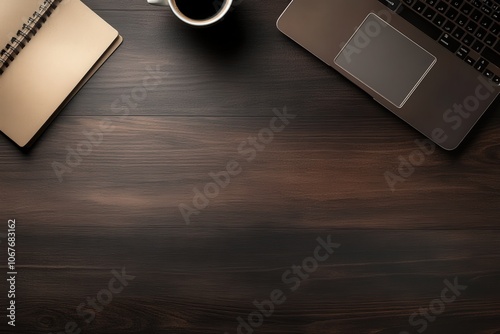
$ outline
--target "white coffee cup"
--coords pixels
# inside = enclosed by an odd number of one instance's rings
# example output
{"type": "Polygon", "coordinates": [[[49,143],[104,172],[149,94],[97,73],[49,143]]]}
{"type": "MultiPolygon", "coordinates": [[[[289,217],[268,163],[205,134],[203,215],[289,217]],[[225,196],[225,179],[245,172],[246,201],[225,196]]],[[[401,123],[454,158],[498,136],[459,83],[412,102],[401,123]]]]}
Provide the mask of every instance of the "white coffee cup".
{"type": "Polygon", "coordinates": [[[180,10],[177,4],[177,1],[187,1],[185,0],[148,0],[149,4],[161,6],[169,6],[175,15],[182,21],[190,25],[200,27],[208,26],[218,22],[228,13],[233,3],[233,0],[212,0],[213,2],[214,10],[218,9],[216,13],[209,17],[202,19],[196,19],[189,17],[180,10]]]}

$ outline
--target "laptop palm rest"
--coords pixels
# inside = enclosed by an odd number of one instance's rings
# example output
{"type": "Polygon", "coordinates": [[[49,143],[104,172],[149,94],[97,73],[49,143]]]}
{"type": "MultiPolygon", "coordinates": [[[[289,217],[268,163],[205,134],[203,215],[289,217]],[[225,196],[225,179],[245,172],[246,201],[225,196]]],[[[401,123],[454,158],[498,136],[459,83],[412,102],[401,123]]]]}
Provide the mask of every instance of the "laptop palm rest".
{"type": "Polygon", "coordinates": [[[401,108],[429,72],[436,62],[435,57],[376,15],[371,12],[334,60],[337,65],[397,107],[401,108]]]}

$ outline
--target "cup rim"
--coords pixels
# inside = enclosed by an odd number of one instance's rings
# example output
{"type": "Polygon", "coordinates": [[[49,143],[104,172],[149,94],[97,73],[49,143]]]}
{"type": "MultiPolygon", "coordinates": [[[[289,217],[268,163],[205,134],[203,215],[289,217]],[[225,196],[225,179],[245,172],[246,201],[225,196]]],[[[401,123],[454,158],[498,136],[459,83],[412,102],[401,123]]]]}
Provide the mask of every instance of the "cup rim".
{"type": "MultiPolygon", "coordinates": [[[[203,20],[196,20],[188,17],[182,13],[176,4],[176,0],[168,0],[169,5],[173,12],[179,19],[188,24],[194,26],[199,26],[199,27],[211,25],[217,22],[225,16],[229,10],[232,4],[233,0],[224,0],[224,4],[220,11],[213,16],[203,20]]],[[[216,1],[218,0],[213,0],[216,1]]]]}

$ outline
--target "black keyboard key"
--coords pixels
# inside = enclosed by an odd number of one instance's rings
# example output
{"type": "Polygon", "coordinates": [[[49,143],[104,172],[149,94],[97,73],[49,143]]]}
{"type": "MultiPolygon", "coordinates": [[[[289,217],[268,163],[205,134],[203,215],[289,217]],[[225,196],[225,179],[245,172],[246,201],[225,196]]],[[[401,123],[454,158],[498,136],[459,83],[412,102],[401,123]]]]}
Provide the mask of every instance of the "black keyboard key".
{"type": "Polygon", "coordinates": [[[428,4],[426,5],[433,6],[431,7],[435,6],[438,1],[439,0],[426,0],[425,2],[428,4]]]}
{"type": "Polygon", "coordinates": [[[488,78],[491,79],[494,77],[494,73],[491,70],[487,69],[486,69],[483,74],[488,78]]]}
{"type": "Polygon", "coordinates": [[[476,22],[479,22],[482,17],[483,16],[481,12],[476,9],[477,10],[474,10],[470,17],[470,19],[476,22]]]}
{"type": "Polygon", "coordinates": [[[438,14],[433,21],[434,23],[435,24],[440,27],[443,25],[446,20],[446,18],[440,14],[438,14]]]}
{"type": "Polygon", "coordinates": [[[453,31],[452,36],[458,40],[461,40],[465,33],[465,31],[464,30],[460,28],[456,28],[454,32],[453,31]]]}
{"type": "Polygon", "coordinates": [[[415,1],[416,0],[403,0],[406,4],[411,6],[415,1]]]}
{"type": "Polygon", "coordinates": [[[436,41],[440,37],[442,33],[440,29],[417,14],[407,7],[401,6],[398,12],[401,17],[413,25],[418,28],[427,35],[436,41]]]}
{"type": "Polygon", "coordinates": [[[448,33],[451,33],[455,28],[455,24],[451,21],[447,21],[443,27],[443,30],[448,33]]]}
{"type": "Polygon", "coordinates": [[[458,25],[463,27],[467,23],[468,19],[465,15],[462,14],[461,13],[455,21],[458,25]]]}
{"type": "Polygon", "coordinates": [[[474,6],[478,8],[480,8],[482,6],[482,2],[479,0],[473,0],[471,1],[474,6]]]}
{"type": "Polygon", "coordinates": [[[455,7],[455,8],[459,8],[462,5],[463,1],[464,0],[452,0],[451,3],[451,5],[455,7]]]}
{"type": "Polygon", "coordinates": [[[483,58],[487,59],[489,62],[495,65],[500,68],[500,54],[496,52],[489,48],[485,48],[481,54],[483,58]]]}
{"type": "Polygon", "coordinates": [[[450,51],[454,53],[457,51],[460,46],[460,43],[454,39],[448,34],[444,34],[439,40],[439,43],[445,47],[450,51]]]}
{"type": "Polygon", "coordinates": [[[496,45],[494,49],[496,52],[500,54],[500,40],[499,40],[496,45]]]}
{"type": "Polygon", "coordinates": [[[482,6],[481,9],[485,14],[489,16],[490,15],[494,12],[493,11],[490,7],[486,6],[482,6]]]}
{"type": "Polygon", "coordinates": [[[433,9],[429,7],[429,8],[426,9],[424,13],[424,17],[431,21],[434,17],[436,14],[436,13],[433,9]]]}
{"type": "Polygon", "coordinates": [[[474,37],[472,35],[468,34],[467,33],[465,37],[464,37],[462,41],[465,45],[470,46],[471,46],[474,41],[474,37]]]}
{"type": "Polygon", "coordinates": [[[451,20],[453,20],[457,17],[458,13],[458,11],[453,8],[450,8],[446,13],[445,15],[451,20]]]}
{"type": "Polygon", "coordinates": [[[487,62],[483,57],[476,62],[475,66],[474,66],[476,70],[482,73],[486,68],[489,64],[488,60],[487,62]]]}
{"type": "Polygon", "coordinates": [[[481,28],[480,28],[476,31],[475,36],[475,37],[481,40],[486,36],[487,32],[485,29],[481,28]]]}
{"type": "Polygon", "coordinates": [[[448,7],[448,5],[442,0],[435,6],[435,7],[437,11],[443,14],[447,11],[448,7]]]}
{"type": "Polygon", "coordinates": [[[495,11],[491,16],[492,18],[498,22],[500,21],[500,10],[495,10],[495,11]]]}
{"type": "Polygon", "coordinates": [[[465,57],[469,54],[470,50],[462,46],[462,47],[459,48],[456,54],[459,58],[464,59],[465,59],[465,57]]]}
{"type": "Polygon", "coordinates": [[[499,76],[495,76],[492,81],[497,85],[500,86],[500,78],[499,76]]]}
{"type": "Polygon", "coordinates": [[[493,5],[493,1],[491,0],[482,0],[483,4],[484,5],[490,7],[494,6],[493,5]]]}
{"type": "Polygon", "coordinates": [[[484,46],[485,45],[481,42],[476,40],[472,46],[472,49],[478,53],[479,53],[483,50],[484,46]]]}
{"type": "Polygon", "coordinates": [[[394,11],[398,8],[400,4],[400,0],[378,0],[385,5],[390,9],[394,11]]]}
{"type": "Polygon", "coordinates": [[[490,28],[490,32],[495,35],[498,36],[500,33],[500,25],[498,23],[494,23],[492,27],[490,28]]]}
{"type": "Polygon", "coordinates": [[[466,28],[465,26],[467,32],[472,33],[470,34],[474,33],[478,26],[477,24],[472,21],[468,21],[470,22],[466,25],[466,28]]]}
{"type": "Polygon", "coordinates": [[[421,13],[423,12],[425,8],[425,4],[420,1],[417,1],[413,7],[413,8],[416,12],[421,13]]]}
{"type": "Polygon", "coordinates": [[[497,37],[491,34],[489,34],[484,40],[485,44],[491,47],[493,47],[495,44],[497,40],[497,37]]]}
{"type": "Polygon", "coordinates": [[[470,15],[472,12],[474,8],[470,5],[470,4],[466,3],[462,6],[461,10],[463,14],[464,13],[466,15],[470,15]]]}
{"type": "Polygon", "coordinates": [[[467,64],[468,64],[472,66],[476,63],[476,60],[469,56],[467,56],[465,60],[467,64]]]}
{"type": "Polygon", "coordinates": [[[480,22],[480,25],[485,28],[487,29],[492,25],[493,21],[491,18],[485,16],[480,22]]]}

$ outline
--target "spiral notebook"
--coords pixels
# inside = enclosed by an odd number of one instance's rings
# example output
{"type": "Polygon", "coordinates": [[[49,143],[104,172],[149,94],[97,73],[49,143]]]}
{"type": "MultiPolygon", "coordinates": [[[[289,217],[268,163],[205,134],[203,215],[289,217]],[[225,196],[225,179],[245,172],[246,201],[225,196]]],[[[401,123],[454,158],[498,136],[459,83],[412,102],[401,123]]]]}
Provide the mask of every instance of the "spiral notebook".
{"type": "Polygon", "coordinates": [[[4,47],[0,52],[0,130],[20,147],[29,147],[44,130],[50,122],[107,59],[116,50],[123,40],[116,30],[108,24],[79,0],[0,0],[0,48],[4,47]]]}

